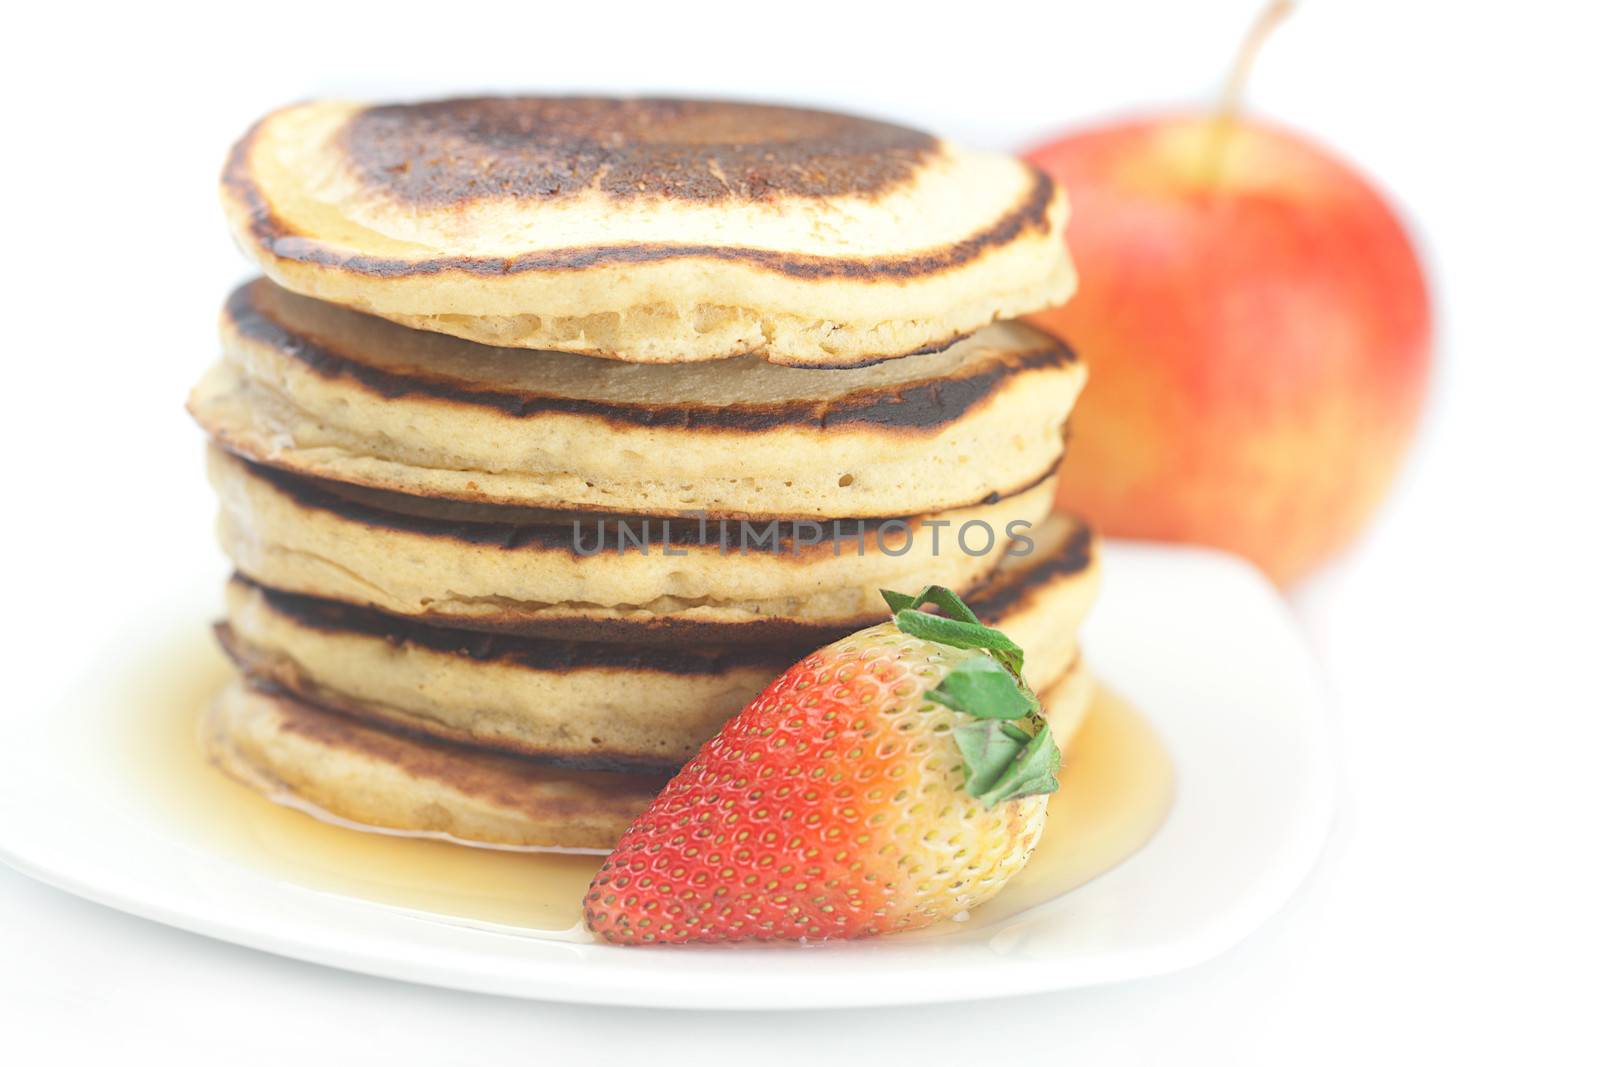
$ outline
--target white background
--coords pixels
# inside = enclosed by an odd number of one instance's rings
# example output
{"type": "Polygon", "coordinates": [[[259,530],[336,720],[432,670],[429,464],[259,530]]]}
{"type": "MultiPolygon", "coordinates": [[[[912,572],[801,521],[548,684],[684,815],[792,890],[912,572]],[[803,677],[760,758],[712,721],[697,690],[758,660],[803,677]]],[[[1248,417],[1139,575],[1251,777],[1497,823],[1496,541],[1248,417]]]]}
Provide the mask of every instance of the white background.
{"type": "MultiPolygon", "coordinates": [[[[1345,793],[1336,833],[1314,877],[1283,914],[1229,956],[1181,975],[1110,988],[960,1008],[721,1016],[550,1006],[429,990],[283,961],[128,918],[0,871],[0,1036],[8,1061],[117,1059],[467,1063],[496,1059],[879,1061],[903,1053],[1064,1063],[1595,1062],[1600,712],[1595,407],[1600,394],[1597,23],[1588,6],[1310,2],[1277,32],[1250,83],[1251,107],[1314,133],[1382,178],[1423,239],[1439,300],[1440,352],[1431,408],[1402,484],[1364,543],[1294,598],[1335,689],[1345,793]]],[[[483,88],[666,90],[811,101],[882,114],[986,146],[1012,147],[1123,110],[1207,102],[1256,3],[724,4],[334,4],[321,4],[27,5],[8,12],[4,78],[4,421],[7,672],[0,715],[40,714],[101,633],[208,568],[220,577],[195,432],[180,411],[185,389],[212,355],[215,308],[245,268],[223,234],[213,184],[226,145],[262,110],[314,95],[409,96],[483,88]]]]}

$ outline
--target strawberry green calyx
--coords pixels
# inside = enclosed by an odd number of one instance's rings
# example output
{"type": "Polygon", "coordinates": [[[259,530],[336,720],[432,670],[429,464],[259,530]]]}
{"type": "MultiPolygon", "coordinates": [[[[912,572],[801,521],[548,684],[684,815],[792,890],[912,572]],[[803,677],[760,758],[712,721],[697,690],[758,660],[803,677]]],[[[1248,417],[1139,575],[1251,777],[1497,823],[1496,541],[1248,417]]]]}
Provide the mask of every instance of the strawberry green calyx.
{"type": "Polygon", "coordinates": [[[1030,716],[1035,732],[1031,734],[1010,722],[990,719],[957,727],[952,733],[966,763],[968,792],[990,809],[1004,801],[1033,795],[1054,793],[1059,787],[1060,751],[1042,717],[1030,716]]]}
{"type": "Polygon", "coordinates": [[[918,610],[923,603],[932,603],[953,619],[974,625],[982,625],[978,618],[957,594],[945,587],[930,584],[914,597],[888,590],[879,591],[895,615],[904,610],[918,610]]]}
{"type": "Polygon", "coordinates": [[[1039,711],[1039,703],[1034,694],[1000,663],[986,655],[975,655],[956,664],[939,686],[928,694],[929,698],[955,710],[964,712],[980,719],[1015,720],[1039,711]]]}
{"type": "Polygon", "coordinates": [[[983,625],[956,593],[942,586],[929,586],[914,597],[886,590],[881,592],[900,632],[936,643],[974,650],[976,654],[955,664],[940,685],[927,693],[927,698],[976,719],[951,731],[965,762],[967,792],[989,808],[1008,800],[1057,791],[1061,754],[1041,713],[1037,698],[1021,679],[1022,650],[1000,631],[983,625]],[[938,616],[920,610],[923,604],[933,604],[944,613],[938,616]]]}
{"type": "Polygon", "coordinates": [[[942,586],[928,586],[915,597],[884,590],[879,590],[893,613],[897,628],[906,634],[953,647],[981,649],[992,654],[1019,682],[1023,656],[1021,648],[999,630],[983,625],[956,593],[942,586]],[[922,603],[932,603],[946,613],[943,617],[920,611],[922,603]]]}

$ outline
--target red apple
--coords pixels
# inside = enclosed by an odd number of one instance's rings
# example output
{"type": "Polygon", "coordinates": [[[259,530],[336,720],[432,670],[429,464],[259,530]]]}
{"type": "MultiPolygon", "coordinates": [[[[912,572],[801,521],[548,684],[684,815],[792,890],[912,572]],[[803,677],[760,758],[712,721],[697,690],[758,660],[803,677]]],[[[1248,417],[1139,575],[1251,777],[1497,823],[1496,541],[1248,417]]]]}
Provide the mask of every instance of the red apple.
{"type": "Polygon", "coordinates": [[[1073,415],[1060,498],[1063,507],[1085,514],[1107,534],[1214,545],[1250,558],[1281,584],[1294,580],[1337,551],[1361,529],[1389,486],[1417,423],[1428,374],[1432,332],[1428,292],[1416,251],[1388,202],[1349,165],[1294,134],[1250,120],[1197,115],[1141,119],[1072,134],[1035,150],[1028,157],[1065,184],[1074,207],[1066,239],[1081,272],[1081,288],[1069,304],[1034,320],[1073,343],[1089,364],[1090,384],[1073,415]]]}

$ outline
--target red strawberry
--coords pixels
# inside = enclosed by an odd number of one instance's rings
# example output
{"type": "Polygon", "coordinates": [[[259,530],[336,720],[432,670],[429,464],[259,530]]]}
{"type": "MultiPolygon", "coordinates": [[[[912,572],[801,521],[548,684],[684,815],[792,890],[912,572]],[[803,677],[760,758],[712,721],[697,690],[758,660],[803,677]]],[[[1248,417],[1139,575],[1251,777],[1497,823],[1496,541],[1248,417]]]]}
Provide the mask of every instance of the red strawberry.
{"type": "Polygon", "coordinates": [[[1056,790],[1060,756],[1031,692],[1018,679],[1022,654],[1002,633],[983,626],[952,592],[932,586],[916,598],[885,592],[896,618],[827,646],[790,668],[708,742],[625,834],[594,879],[585,900],[586,925],[604,940],[625,944],[860,937],[921,927],[983,903],[1026,863],[1043,829],[1047,794],[1056,790]],[[916,610],[926,601],[940,606],[943,618],[916,610]]]}

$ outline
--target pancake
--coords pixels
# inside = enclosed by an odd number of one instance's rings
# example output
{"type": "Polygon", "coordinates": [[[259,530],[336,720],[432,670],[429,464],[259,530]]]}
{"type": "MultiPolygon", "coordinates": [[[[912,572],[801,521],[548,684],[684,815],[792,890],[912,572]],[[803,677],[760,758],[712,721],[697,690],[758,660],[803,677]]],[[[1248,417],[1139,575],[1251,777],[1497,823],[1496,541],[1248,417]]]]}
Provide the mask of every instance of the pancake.
{"type": "MultiPolygon", "coordinates": [[[[236,576],[227,590],[227,621],[218,628],[223,644],[242,669],[309,701],[368,721],[455,742],[583,767],[611,769],[675,769],[779,673],[821,644],[790,646],[614,645],[478,634],[405,622],[368,609],[273,591],[236,576]]],[[[1005,631],[1025,649],[1027,681],[1041,692],[1066,674],[1077,655],[1076,634],[1098,586],[1098,565],[1088,527],[1059,517],[1039,528],[1033,553],[1008,558],[994,578],[969,597],[969,604],[984,621],[1005,631]]]]}
{"type": "Polygon", "coordinates": [[[991,502],[910,519],[876,522],[699,524],[692,520],[552,519],[548,513],[425,500],[317,481],[250,464],[212,447],[207,469],[222,502],[218,538],[240,572],[270,588],[362,605],[439,625],[585,640],[701,640],[773,643],[813,639],[864,626],[882,615],[881,588],[916,588],[936,582],[963,593],[995,569],[1008,551],[1021,551],[1008,540],[1046,518],[1055,492],[1054,475],[1023,491],[991,502]]]}
{"type": "MultiPolygon", "coordinates": [[[[210,758],[227,774],[281,803],[306,808],[322,816],[375,829],[499,847],[609,849],[665,783],[665,777],[570,770],[368,726],[281,693],[234,680],[220,695],[209,713],[204,736],[210,758]]],[[[1092,697],[1092,682],[1081,668],[1040,696],[1060,746],[1065,750],[1092,697]]]]}
{"type": "Polygon", "coordinates": [[[632,514],[842,518],[924,513],[972,504],[993,492],[1010,493],[1038,481],[1061,458],[1063,425],[1085,378],[1083,366],[1063,344],[1019,322],[992,326],[942,352],[829,373],[775,366],[753,357],[686,366],[636,366],[566,354],[493,348],[402,327],[290,293],[263,279],[241,287],[229,298],[220,323],[224,358],[191,394],[190,410],[215,440],[246,458],[303,474],[426,497],[632,514]]]}
{"type": "Polygon", "coordinates": [[[384,731],[237,679],[220,694],[207,717],[203,736],[209,757],[223,772],[283,803],[309,808],[320,815],[384,830],[502,847],[608,849],[665,783],[666,777],[569,770],[384,731]]]}
{"type": "Polygon", "coordinates": [[[224,169],[221,198],[236,240],[269,276],[291,290],[420,328],[501,346],[557,350],[641,363],[679,363],[749,354],[794,366],[849,366],[942,348],[986,324],[1064,302],[1075,282],[1062,238],[1067,216],[1066,196],[1042,171],[1009,156],[963,150],[926,134],[881,122],[819,111],[728,102],[656,99],[518,97],[461,99],[379,107],[335,100],[298,104],[267,115],[235,145],[224,169]]]}

